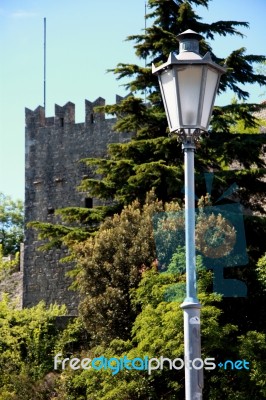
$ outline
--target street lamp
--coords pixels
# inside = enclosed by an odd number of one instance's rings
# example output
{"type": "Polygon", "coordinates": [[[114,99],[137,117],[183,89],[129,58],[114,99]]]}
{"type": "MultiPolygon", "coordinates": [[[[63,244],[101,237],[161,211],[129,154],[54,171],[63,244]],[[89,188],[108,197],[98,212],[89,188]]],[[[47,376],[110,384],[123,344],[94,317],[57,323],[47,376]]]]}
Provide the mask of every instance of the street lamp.
{"type": "Polygon", "coordinates": [[[200,318],[200,310],[201,306],[197,297],[196,278],[195,233],[195,199],[194,176],[194,160],[195,142],[202,132],[207,131],[212,113],[213,106],[221,75],[226,72],[226,69],[213,62],[209,52],[202,58],[199,53],[199,41],[203,37],[190,29],[177,36],[179,43],[179,54],[170,53],[168,61],[158,67],[152,66],[152,72],[158,76],[161,92],[169,126],[170,132],[175,132],[180,136],[184,153],[185,175],[185,236],[186,258],[186,297],[181,306],[184,314],[185,384],[186,400],[202,400],[203,368],[201,357],[200,318]]]}

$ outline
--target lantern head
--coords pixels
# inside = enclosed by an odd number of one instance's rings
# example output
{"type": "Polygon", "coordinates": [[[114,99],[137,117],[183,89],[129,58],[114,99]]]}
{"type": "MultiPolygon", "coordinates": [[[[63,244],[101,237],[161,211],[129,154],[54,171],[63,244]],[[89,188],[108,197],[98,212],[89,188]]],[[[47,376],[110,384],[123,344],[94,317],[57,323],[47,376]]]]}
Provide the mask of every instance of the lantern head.
{"type": "Polygon", "coordinates": [[[208,129],[216,94],[218,90],[219,83],[221,75],[227,70],[212,61],[210,53],[206,53],[202,58],[199,53],[199,40],[203,37],[190,29],[177,36],[180,43],[179,48],[180,52],[177,56],[173,53],[170,54],[167,62],[158,67],[152,66],[152,72],[158,76],[161,92],[169,126],[170,132],[207,131],[208,129]]]}

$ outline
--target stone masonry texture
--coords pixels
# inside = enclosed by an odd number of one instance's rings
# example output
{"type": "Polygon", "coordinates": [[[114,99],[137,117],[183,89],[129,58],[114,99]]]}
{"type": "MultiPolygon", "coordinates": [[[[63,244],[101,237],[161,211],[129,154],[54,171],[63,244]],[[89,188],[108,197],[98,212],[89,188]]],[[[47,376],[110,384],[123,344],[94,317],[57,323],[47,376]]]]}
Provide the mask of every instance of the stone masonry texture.
{"type": "MultiPolygon", "coordinates": [[[[78,161],[84,158],[106,156],[108,143],[125,142],[130,140],[131,133],[115,133],[112,129],[115,122],[114,118],[106,119],[104,113],[94,113],[94,107],[105,105],[105,99],[99,98],[93,102],[85,100],[85,123],[75,123],[75,105],[69,102],[62,107],[55,104],[55,117],[45,118],[44,108],[40,106],[33,111],[26,108],[25,149],[25,239],[23,269],[23,296],[22,303],[23,307],[30,307],[43,300],[48,304],[66,304],[69,316],[77,314],[78,298],[77,292],[69,290],[71,282],[70,278],[66,276],[66,272],[71,269],[71,265],[63,264],[59,261],[64,254],[62,250],[56,249],[42,252],[38,249],[41,244],[37,237],[37,231],[26,227],[28,222],[33,221],[56,223],[58,219],[54,214],[54,210],[66,207],[83,207],[88,206],[87,194],[79,192],[76,189],[83,177],[90,173],[85,165],[78,161]]],[[[92,199],[93,205],[98,204],[97,199],[92,199]]],[[[121,99],[117,95],[117,102],[121,99]]]]}

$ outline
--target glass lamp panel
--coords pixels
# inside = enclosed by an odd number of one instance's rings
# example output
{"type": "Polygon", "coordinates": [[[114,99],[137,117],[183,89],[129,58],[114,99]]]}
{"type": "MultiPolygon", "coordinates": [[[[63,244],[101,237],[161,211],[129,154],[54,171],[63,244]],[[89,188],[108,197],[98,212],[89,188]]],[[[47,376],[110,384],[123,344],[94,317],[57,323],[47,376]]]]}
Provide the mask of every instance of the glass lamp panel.
{"type": "Polygon", "coordinates": [[[218,84],[219,76],[219,72],[209,68],[210,67],[205,67],[207,68],[207,72],[205,88],[204,95],[202,111],[201,123],[202,127],[208,128],[209,121],[213,106],[214,98],[216,94],[217,82],[218,84]]]}
{"type": "Polygon", "coordinates": [[[177,105],[176,81],[175,76],[175,70],[173,69],[164,71],[160,76],[161,91],[163,95],[163,99],[165,110],[167,115],[168,123],[170,130],[172,131],[179,128],[179,111],[177,105]]]}
{"type": "Polygon", "coordinates": [[[199,103],[200,99],[201,88],[203,67],[202,65],[187,65],[178,70],[178,86],[181,106],[182,124],[184,125],[193,127],[199,123],[198,118],[199,103]]]}

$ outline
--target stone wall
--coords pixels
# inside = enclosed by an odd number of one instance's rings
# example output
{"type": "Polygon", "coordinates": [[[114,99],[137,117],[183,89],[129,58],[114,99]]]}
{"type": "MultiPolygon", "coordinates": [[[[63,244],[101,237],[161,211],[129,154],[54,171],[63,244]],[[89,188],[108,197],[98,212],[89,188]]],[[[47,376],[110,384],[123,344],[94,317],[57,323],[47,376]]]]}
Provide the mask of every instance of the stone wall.
{"type": "MultiPolygon", "coordinates": [[[[76,189],[84,176],[91,173],[84,164],[78,162],[81,158],[96,157],[104,157],[107,152],[107,147],[110,143],[130,141],[131,133],[118,134],[112,130],[115,119],[106,119],[104,113],[94,113],[94,107],[106,104],[104,99],[100,98],[93,102],[85,100],[85,123],[75,123],[75,105],[69,102],[62,107],[55,105],[55,117],[45,118],[44,108],[40,106],[33,111],[26,108],[25,152],[25,225],[30,221],[38,221],[54,223],[58,221],[54,213],[56,209],[72,206],[83,207],[90,207],[100,203],[95,199],[89,199],[85,193],[80,193],[76,189]]],[[[41,243],[38,239],[35,230],[26,228],[25,239],[23,270],[23,307],[33,306],[43,299],[47,304],[66,304],[69,315],[75,315],[77,311],[78,298],[76,292],[68,290],[71,281],[65,274],[72,266],[67,266],[59,261],[63,254],[59,249],[41,253],[38,249],[41,243]]],[[[117,96],[117,101],[121,100],[117,96]]]]}
{"type": "Polygon", "coordinates": [[[17,272],[9,273],[5,274],[5,276],[1,276],[0,283],[0,302],[3,298],[3,293],[7,294],[12,305],[13,306],[18,309],[22,308],[21,300],[22,302],[22,272],[20,271],[15,271],[17,272]]]}

